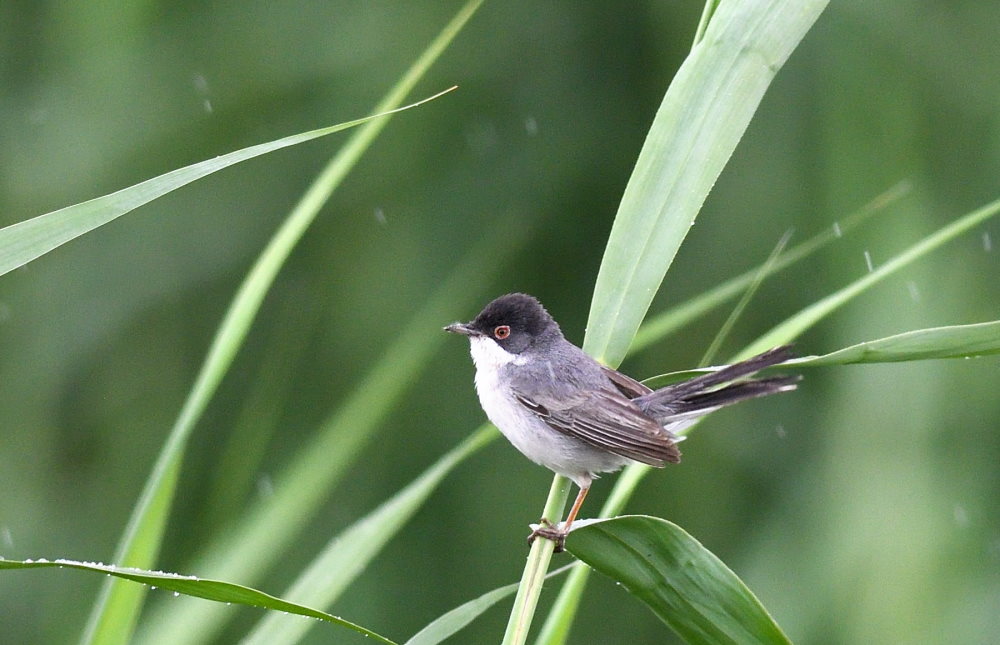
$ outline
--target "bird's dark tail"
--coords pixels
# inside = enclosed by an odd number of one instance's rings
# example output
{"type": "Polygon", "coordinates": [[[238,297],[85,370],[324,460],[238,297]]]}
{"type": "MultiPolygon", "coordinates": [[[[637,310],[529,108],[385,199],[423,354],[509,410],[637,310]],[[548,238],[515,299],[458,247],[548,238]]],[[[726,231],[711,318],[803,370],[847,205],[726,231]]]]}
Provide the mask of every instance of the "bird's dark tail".
{"type": "Polygon", "coordinates": [[[757,379],[737,380],[750,376],[763,369],[783,362],[792,357],[790,346],[780,346],[741,362],[724,367],[716,371],[665,387],[633,399],[644,412],[665,423],[685,418],[692,419],[722,407],[746,400],[795,389],[800,376],[779,376],[757,379]]]}

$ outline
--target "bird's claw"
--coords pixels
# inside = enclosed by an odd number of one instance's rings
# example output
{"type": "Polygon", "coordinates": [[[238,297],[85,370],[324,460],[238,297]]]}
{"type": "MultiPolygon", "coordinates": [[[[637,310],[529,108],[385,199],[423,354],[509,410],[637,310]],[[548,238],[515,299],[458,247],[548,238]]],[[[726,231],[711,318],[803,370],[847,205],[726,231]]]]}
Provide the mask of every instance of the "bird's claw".
{"type": "Polygon", "coordinates": [[[555,543],[554,553],[562,553],[565,549],[565,543],[567,532],[558,528],[545,518],[541,518],[538,527],[533,529],[527,538],[529,545],[532,544],[536,537],[542,537],[550,540],[555,543]]]}

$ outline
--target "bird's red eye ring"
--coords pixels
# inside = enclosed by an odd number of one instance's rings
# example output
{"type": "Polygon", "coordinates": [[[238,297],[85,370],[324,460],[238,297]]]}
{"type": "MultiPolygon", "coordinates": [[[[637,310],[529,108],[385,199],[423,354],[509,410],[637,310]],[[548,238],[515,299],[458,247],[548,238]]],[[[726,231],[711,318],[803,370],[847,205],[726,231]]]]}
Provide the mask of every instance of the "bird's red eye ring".
{"type": "Polygon", "coordinates": [[[502,325],[495,327],[493,333],[495,338],[499,340],[504,340],[510,336],[511,330],[508,325],[502,325]]]}

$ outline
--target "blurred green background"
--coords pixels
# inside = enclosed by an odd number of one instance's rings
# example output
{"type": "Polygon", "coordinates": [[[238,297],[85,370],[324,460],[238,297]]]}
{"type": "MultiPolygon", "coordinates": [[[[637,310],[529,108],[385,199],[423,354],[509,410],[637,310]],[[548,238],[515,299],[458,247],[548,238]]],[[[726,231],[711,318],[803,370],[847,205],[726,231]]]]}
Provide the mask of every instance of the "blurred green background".
{"type": "MultiPolygon", "coordinates": [[[[268,438],[251,495],[268,495],[272,477],[397,336],[427,337],[405,324],[478,239],[520,235],[517,250],[488,275],[468,276],[479,287],[440,324],[471,317],[489,298],[514,289],[536,294],[573,341],[582,342],[592,287],[618,201],[663,92],[689,48],[701,2],[543,3],[487,2],[421,85],[420,97],[458,83],[459,91],[395,119],[323,212],[282,271],[236,363],[194,434],[160,567],[186,573],[199,545],[232,518],[208,505],[220,455],[237,423],[258,424],[268,438]]],[[[685,444],[685,463],[648,477],[628,509],[678,522],[734,568],[798,643],[990,643],[1000,634],[1000,359],[811,370],[796,394],[752,403],[714,415],[685,444]]],[[[171,194],[0,279],[0,555],[12,559],[61,557],[107,561],[233,293],[263,245],[344,135],[336,135],[232,168],[171,194]]],[[[72,3],[17,0],[0,4],[0,226],[17,222],[237,148],[365,115],[459,6],[453,2],[165,2],[72,3]]],[[[1000,194],[1000,4],[969,0],[834,1],[776,79],[670,271],[652,311],[664,309],[762,261],[787,229],[796,231],[791,244],[820,232],[902,179],[913,189],[872,222],[766,283],[726,344],[728,354],[808,304],[860,276],[925,235],[1000,194]]],[[[520,577],[527,522],[536,520],[552,477],[499,440],[461,466],[331,611],[400,640],[456,604],[520,577]]],[[[260,589],[278,595],[327,540],[406,484],[481,422],[466,342],[447,338],[349,474],[260,589]]],[[[1000,222],[991,221],[864,295],[801,339],[796,350],[808,355],[911,329],[1000,319],[1000,222]]],[[[0,643],[69,643],[77,638],[102,579],[79,571],[20,571],[0,575],[0,643]]],[[[657,618],[611,582],[594,577],[571,642],[675,642],[657,618]]],[[[721,311],[624,364],[625,372],[642,377],[695,364],[728,312],[721,311]]],[[[454,640],[474,643],[499,641],[508,602],[454,640]]],[[[307,642],[354,642],[351,636],[316,625],[307,642]]],[[[598,482],[583,514],[596,513],[613,480],[598,482]]],[[[169,594],[152,591],[147,604],[171,602],[169,594]]],[[[261,615],[246,609],[242,626],[261,615]]]]}

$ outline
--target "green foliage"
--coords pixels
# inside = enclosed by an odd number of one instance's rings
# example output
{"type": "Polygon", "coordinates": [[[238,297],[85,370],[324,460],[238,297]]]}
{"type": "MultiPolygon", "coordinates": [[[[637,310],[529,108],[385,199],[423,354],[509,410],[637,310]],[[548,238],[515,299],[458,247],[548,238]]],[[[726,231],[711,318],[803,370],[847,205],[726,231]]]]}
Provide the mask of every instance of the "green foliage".
{"type": "MultiPolygon", "coordinates": [[[[712,633],[784,635],[735,574],[674,524],[650,518],[623,518],[579,528],[567,543],[572,552],[634,589],[653,612],[576,565],[551,609],[542,591],[552,543],[536,540],[522,582],[467,599],[517,574],[526,522],[534,520],[544,474],[504,448],[472,456],[495,432],[463,433],[478,421],[466,355],[439,330],[504,290],[538,294],[574,338],[603,248],[586,347],[637,376],[695,363],[722,324],[721,348],[798,339],[800,357],[781,369],[861,363],[855,370],[809,370],[797,395],[711,417],[726,432],[697,431],[681,467],[644,479],[651,469],[632,467],[594,487],[602,517],[635,510],[684,520],[747,581],[789,635],[801,642],[972,642],[999,626],[982,602],[996,590],[982,559],[994,532],[995,363],[998,307],[995,202],[956,220],[955,215],[996,197],[997,160],[983,150],[996,123],[996,52],[964,44],[986,41],[1000,9],[980,3],[947,3],[948,21],[918,2],[883,4],[834,2],[773,85],[771,79],[822,3],[707,2],[699,22],[695,6],[655,4],[616,14],[581,6],[492,5],[448,45],[479,3],[453,8],[422,2],[378,13],[351,3],[292,4],[239,15],[209,4],[169,18],[144,7],[4,7],[5,99],[0,105],[2,184],[0,359],[0,489],[0,570],[0,582],[5,638],[30,644],[78,639],[99,578],[119,597],[95,612],[95,642],[139,642],[313,642],[415,633],[413,643],[497,641],[503,602],[517,592],[510,623],[527,639],[532,613],[549,611],[538,643],[576,642],[661,641],[664,620],[692,643],[712,633]],[[368,122],[312,185],[323,150],[289,146],[329,132],[313,131],[245,149],[246,144],[364,112],[421,49],[423,54],[375,111],[399,105],[425,72],[428,91],[460,83],[461,91],[396,120],[390,135],[370,145],[388,119],[368,122]],[[108,559],[118,539],[117,565],[142,564],[142,571],[71,561],[27,561],[40,555],[108,559]],[[247,154],[276,153],[176,189],[247,154]],[[795,228],[789,249],[753,270],[785,231],[795,228]],[[241,604],[302,613],[340,626],[246,609],[241,604]],[[663,304],[653,297],[668,267],[672,268],[663,304]],[[727,322],[712,312],[742,296],[727,322]],[[367,629],[327,614],[331,602],[367,629]],[[680,68],[655,120],[651,107],[680,68]],[[144,584],[178,592],[151,594],[143,614],[144,584]],[[675,607],[692,599],[718,613],[675,607]],[[189,581],[151,568],[197,573],[189,581]],[[637,544],[657,556],[639,564],[637,544]],[[278,599],[255,589],[287,589],[278,599]],[[445,36],[424,46],[451,19],[445,36]]],[[[544,514],[560,515],[570,489],[556,478],[544,514]]]]}
{"type": "Polygon", "coordinates": [[[571,552],[591,567],[613,578],[631,594],[641,600],[688,643],[699,645],[716,645],[732,643],[768,645],[786,645],[791,643],[757,599],[728,567],[681,528],[662,519],[644,516],[621,516],[613,519],[594,521],[573,531],[571,552]]]}
{"type": "Polygon", "coordinates": [[[168,591],[216,602],[251,606],[319,619],[356,632],[388,645],[395,645],[393,641],[360,626],[333,615],[296,603],[286,601],[251,588],[227,582],[168,573],[59,559],[54,561],[11,561],[0,559],[0,569],[12,570],[21,569],[65,568],[94,572],[168,591]]]}

